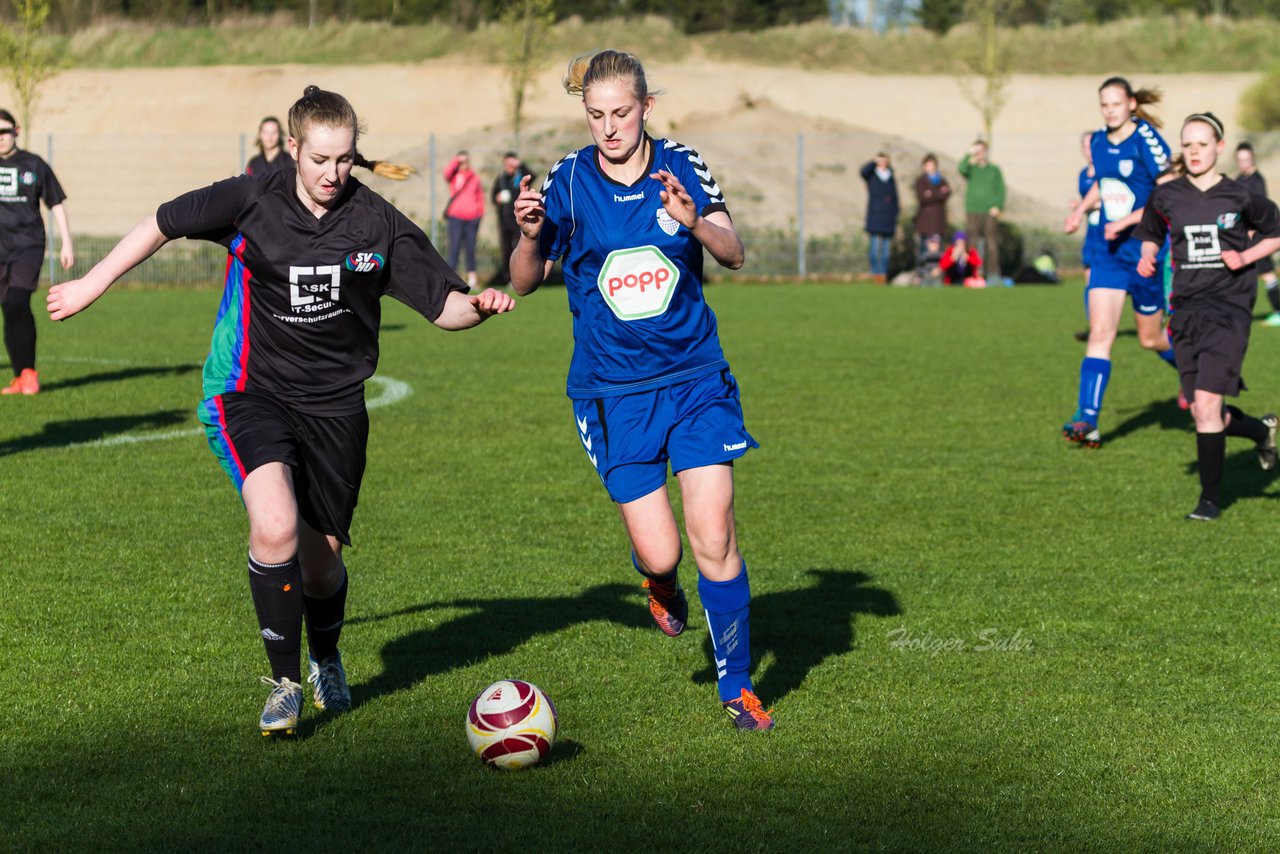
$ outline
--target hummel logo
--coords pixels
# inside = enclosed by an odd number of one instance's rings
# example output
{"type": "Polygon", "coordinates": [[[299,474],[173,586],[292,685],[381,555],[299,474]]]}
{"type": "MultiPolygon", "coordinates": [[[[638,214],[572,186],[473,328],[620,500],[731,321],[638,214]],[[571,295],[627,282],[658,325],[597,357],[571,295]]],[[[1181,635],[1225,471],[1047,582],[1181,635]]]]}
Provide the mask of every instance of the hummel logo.
{"type": "Polygon", "coordinates": [[[580,432],[585,435],[588,430],[588,423],[586,417],[576,420],[580,432]]]}
{"type": "Polygon", "coordinates": [[[733,444],[723,444],[724,451],[728,452],[745,449],[747,446],[747,441],[743,441],[733,444]]]}
{"type": "Polygon", "coordinates": [[[285,638],[269,628],[263,628],[261,631],[261,635],[265,640],[274,641],[283,641],[285,638]]]}
{"type": "Polygon", "coordinates": [[[1154,305],[1148,306],[1143,305],[1138,307],[1139,312],[1153,312],[1157,310],[1158,306],[1154,305]]]}

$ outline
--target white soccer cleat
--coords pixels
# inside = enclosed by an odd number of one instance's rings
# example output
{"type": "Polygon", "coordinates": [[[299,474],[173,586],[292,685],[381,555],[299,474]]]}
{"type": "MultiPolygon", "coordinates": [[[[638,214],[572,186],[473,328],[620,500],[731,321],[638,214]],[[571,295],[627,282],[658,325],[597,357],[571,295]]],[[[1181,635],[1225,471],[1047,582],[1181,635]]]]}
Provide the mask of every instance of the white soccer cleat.
{"type": "Polygon", "coordinates": [[[295,735],[301,709],[303,692],[301,684],[295,682],[284,676],[278,682],[268,677],[262,677],[261,682],[274,687],[267,700],[260,718],[260,730],[263,736],[284,735],[295,735]]]}
{"type": "Polygon", "coordinates": [[[317,709],[333,712],[341,712],[349,710],[352,704],[351,696],[341,658],[340,651],[318,663],[308,655],[308,672],[307,681],[312,683],[314,688],[314,704],[317,709]]]}

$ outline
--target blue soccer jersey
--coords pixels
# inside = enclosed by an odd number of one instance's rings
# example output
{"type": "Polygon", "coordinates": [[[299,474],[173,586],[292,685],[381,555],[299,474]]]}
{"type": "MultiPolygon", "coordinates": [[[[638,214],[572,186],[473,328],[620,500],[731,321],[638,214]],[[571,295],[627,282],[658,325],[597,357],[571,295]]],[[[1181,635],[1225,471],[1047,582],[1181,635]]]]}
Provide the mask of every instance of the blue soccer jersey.
{"type": "Polygon", "coordinates": [[[599,399],[664,387],[728,367],[718,339],[716,319],[703,296],[703,245],[667,213],[660,198],[661,182],[649,176],[661,169],[672,173],[688,191],[700,215],[727,210],[721,191],[697,152],[672,140],[649,140],[650,160],[643,177],[631,186],[610,179],[600,167],[594,144],[567,155],[552,167],[542,187],[546,216],[540,238],[541,255],[550,260],[561,260],[572,318],[575,346],[568,375],[567,394],[572,399],[599,399]]]}
{"type": "MultiPolygon", "coordinates": [[[[1091,138],[1092,159],[1101,199],[1101,226],[1120,220],[1144,206],[1155,185],[1156,179],[1168,166],[1170,149],[1155,127],[1143,120],[1134,118],[1135,130],[1128,138],[1117,144],[1110,143],[1105,129],[1096,131],[1091,138]]],[[[1125,264],[1136,264],[1141,254],[1141,243],[1132,237],[1133,228],[1128,228],[1119,239],[1104,243],[1107,252],[1125,264]]]]}
{"type": "MultiPolygon", "coordinates": [[[[1082,261],[1085,267],[1091,267],[1093,263],[1093,254],[1104,245],[1104,238],[1100,210],[1096,209],[1087,213],[1085,238],[1082,250],[1082,261]]],[[[1095,181],[1095,177],[1091,172],[1090,167],[1086,167],[1081,170],[1078,179],[1078,192],[1081,197],[1087,194],[1095,181]]]]}

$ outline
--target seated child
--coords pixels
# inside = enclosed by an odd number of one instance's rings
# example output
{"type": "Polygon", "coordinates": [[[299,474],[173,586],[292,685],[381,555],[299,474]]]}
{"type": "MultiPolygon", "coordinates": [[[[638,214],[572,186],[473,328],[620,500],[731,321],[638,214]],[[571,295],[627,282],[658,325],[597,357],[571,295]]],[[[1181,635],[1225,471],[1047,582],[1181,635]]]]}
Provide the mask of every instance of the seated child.
{"type": "Polygon", "coordinates": [[[977,251],[968,245],[966,232],[956,231],[952,243],[943,254],[940,263],[944,283],[949,285],[962,284],[968,287],[982,287],[986,284],[978,272],[981,267],[981,259],[977,251]]]}
{"type": "Polygon", "coordinates": [[[942,271],[940,265],[943,253],[941,235],[931,234],[925,238],[918,258],[917,271],[918,283],[923,286],[939,286],[942,281],[942,271]]]}

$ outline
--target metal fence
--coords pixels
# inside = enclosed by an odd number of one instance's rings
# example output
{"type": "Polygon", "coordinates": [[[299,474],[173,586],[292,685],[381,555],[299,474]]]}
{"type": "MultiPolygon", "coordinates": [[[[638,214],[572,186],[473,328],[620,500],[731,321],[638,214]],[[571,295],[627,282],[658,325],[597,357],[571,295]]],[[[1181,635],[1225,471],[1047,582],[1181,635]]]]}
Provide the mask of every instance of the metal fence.
{"type": "MultiPolygon", "coordinates": [[[[866,244],[862,229],[867,194],[858,168],[879,149],[893,155],[905,219],[914,211],[912,184],[927,143],[936,152],[955,192],[950,211],[953,224],[963,222],[963,182],[956,174],[956,163],[972,136],[943,132],[921,143],[871,133],[771,131],[747,134],[692,129],[669,134],[698,148],[726,194],[736,224],[748,244],[748,263],[739,275],[758,277],[840,277],[866,271],[866,244]]],[[[67,209],[76,241],[77,265],[70,273],[57,268],[56,232],[52,228],[46,277],[53,282],[84,274],[135,223],[155,210],[158,204],[185,191],[239,173],[253,151],[248,134],[117,135],[59,134],[26,142],[51,163],[68,194],[67,209]]],[[[487,190],[507,149],[516,149],[538,175],[566,152],[586,143],[581,126],[527,135],[520,145],[500,134],[365,135],[360,148],[369,157],[408,163],[419,172],[401,184],[359,172],[360,177],[421,225],[443,252],[448,252],[439,216],[449,194],[439,173],[455,151],[467,148],[487,190]]],[[[996,156],[1012,189],[1007,215],[1032,235],[1037,247],[1060,252],[1068,263],[1078,239],[1052,235],[1074,189],[1080,165],[1076,135],[1043,134],[1004,138],[996,156]]],[[[226,254],[219,246],[197,241],[175,241],[127,277],[133,283],[211,285],[221,282],[226,254]]],[[[481,225],[481,280],[497,265],[497,226],[490,212],[481,225]]]]}

